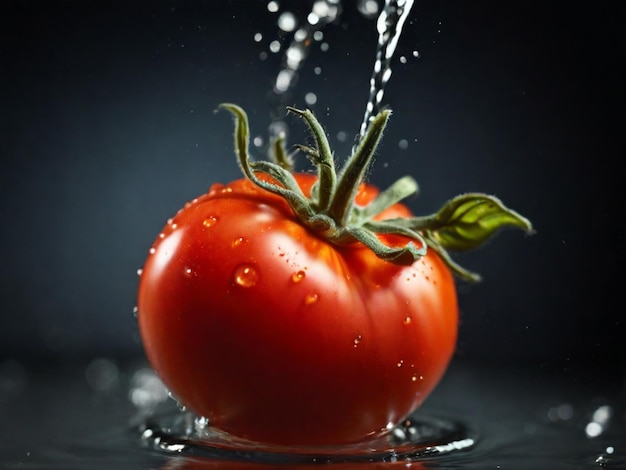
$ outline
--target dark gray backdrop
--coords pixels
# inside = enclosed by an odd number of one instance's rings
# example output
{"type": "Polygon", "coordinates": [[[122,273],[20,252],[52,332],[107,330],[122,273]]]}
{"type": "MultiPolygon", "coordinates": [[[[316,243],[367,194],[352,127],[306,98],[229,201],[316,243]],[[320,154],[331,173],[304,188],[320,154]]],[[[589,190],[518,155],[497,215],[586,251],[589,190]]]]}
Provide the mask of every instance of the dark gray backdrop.
{"type": "MultiPolygon", "coordinates": [[[[0,49],[0,220],[4,221],[0,236],[0,358],[38,358],[142,354],[132,312],[139,268],[155,235],[170,215],[212,183],[239,177],[232,150],[230,117],[212,112],[220,101],[236,101],[249,111],[253,134],[265,136],[273,109],[268,94],[280,63],[280,55],[259,56],[277,36],[276,15],[268,13],[264,2],[160,1],[32,2],[10,1],[3,7],[0,49]],[[264,37],[258,44],[252,37],[259,31],[264,37]]],[[[624,8],[607,1],[576,5],[566,1],[417,1],[402,38],[385,100],[395,111],[371,180],[381,186],[408,172],[420,181],[423,194],[408,203],[418,213],[432,212],[449,196],[476,189],[497,195],[534,221],[538,234],[531,238],[509,231],[478,252],[461,259],[485,276],[482,285],[459,285],[462,316],[458,356],[470,360],[524,361],[561,371],[587,364],[622,373],[625,305],[622,291],[624,247],[623,170],[618,169],[624,156],[624,75],[617,70],[624,61],[624,8]],[[397,144],[404,138],[410,143],[405,151],[397,144]]],[[[315,92],[319,101],[313,108],[323,119],[340,156],[350,148],[333,138],[340,131],[356,134],[364,109],[376,43],[375,22],[358,14],[354,2],[345,2],[341,23],[324,28],[325,53],[315,44],[290,103],[304,107],[304,93],[315,92]]],[[[310,2],[280,2],[282,10],[290,9],[302,18],[310,2]]],[[[303,140],[302,124],[290,117],[291,143],[303,140]]]]}

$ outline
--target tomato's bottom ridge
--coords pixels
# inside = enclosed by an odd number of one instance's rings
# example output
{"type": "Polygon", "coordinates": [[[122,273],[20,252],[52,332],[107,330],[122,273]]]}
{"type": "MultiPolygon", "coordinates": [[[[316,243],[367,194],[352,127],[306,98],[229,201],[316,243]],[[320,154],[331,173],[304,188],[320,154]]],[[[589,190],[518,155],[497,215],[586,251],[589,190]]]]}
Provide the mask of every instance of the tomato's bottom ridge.
{"type": "Polygon", "coordinates": [[[477,432],[459,421],[447,418],[414,413],[384,436],[356,444],[336,446],[305,447],[301,446],[277,446],[245,440],[224,433],[211,427],[207,421],[188,411],[175,410],[151,416],[143,421],[137,428],[143,446],[164,452],[183,454],[195,457],[216,460],[231,460],[275,464],[286,464],[368,462],[420,461],[467,450],[475,446],[477,439],[477,432]]]}

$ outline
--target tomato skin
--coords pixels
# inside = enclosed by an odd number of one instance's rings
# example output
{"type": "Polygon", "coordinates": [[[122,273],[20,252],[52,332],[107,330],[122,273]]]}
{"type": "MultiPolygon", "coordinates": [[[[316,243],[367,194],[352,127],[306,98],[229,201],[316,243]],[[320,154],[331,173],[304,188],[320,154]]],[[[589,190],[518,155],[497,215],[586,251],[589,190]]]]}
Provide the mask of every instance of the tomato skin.
{"type": "MultiPolygon", "coordinates": [[[[152,248],[141,274],[138,298],[138,321],[143,344],[150,363],[174,396],[220,430],[252,441],[284,445],[322,445],[358,442],[381,433],[418,407],[441,379],[453,353],[457,334],[458,312],[454,281],[448,268],[432,250],[408,267],[380,260],[371,250],[359,244],[337,247],[302,226],[284,200],[242,179],[224,186],[215,186],[209,193],[187,204],[164,228],[152,248]]],[[[398,203],[379,216],[383,218],[411,216],[406,207],[398,203]]],[[[377,190],[364,184],[355,202],[363,205],[375,197],[377,190]]],[[[295,174],[296,179],[306,194],[315,180],[313,175],[295,174]]],[[[407,244],[407,240],[398,236],[387,236],[388,245],[407,244]]]]}

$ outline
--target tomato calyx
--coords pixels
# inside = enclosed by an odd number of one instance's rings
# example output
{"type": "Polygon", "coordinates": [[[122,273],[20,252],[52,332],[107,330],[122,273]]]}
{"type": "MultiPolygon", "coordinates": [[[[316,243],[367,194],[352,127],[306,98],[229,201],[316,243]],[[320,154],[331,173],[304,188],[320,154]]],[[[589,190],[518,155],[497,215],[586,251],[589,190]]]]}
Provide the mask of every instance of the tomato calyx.
{"type": "Polygon", "coordinates": [[[311,111],[288,107],[288,111],[302,118],[313,136],[315,147],[296,145],[297,149],[304,153],[316,168],[318,178],[308,197],[303,193],[292,172],[292,163],[285,150],[283,137],[277,138],[273,145],[274,161],[252,160],[249,154],[249,128],[247,115],[241,107],[231,103],[223,103],[218,108],[230,111],[235,121],[235,149],[238,163],[245,176],[257,186],[283,198],[301,222],[320,236],[337,245],[359,242],[368,247],[381,259],[400,264],[410,264],[425,255],[428,249],[434,249],[456,275],[468,281],[479,281],[481,276],[462,267],[451,258],[449,251],[464,251],[474,249],[481,245],[502,227],[516,227],[532,234],[533,229],[530,221],[505,205],[496,197],[481,193],[462,194],[448,201],[437,213],[425,216],[376,220],[377,215],[402,200],[418,192],[418,185],[412,177],[406,176],[399,179],[366,206],[358,206],[354,201],[360,186],[364,181],[391,113],[387,108],[372,119],[365,134],[352,154],[338,172],[330,145],[321,124],[311,111]],[[403,246],[388,246],[378,235],[400,235],[411,240],[403,246]]]}

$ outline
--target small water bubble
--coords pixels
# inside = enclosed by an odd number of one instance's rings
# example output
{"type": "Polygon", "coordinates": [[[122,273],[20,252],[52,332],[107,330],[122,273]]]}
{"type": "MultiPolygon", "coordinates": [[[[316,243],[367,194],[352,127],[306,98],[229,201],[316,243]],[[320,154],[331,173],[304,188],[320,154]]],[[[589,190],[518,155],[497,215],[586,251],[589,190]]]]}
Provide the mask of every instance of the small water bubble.
{"type": "Polygon", "coordinates": [[[417,382],[418,380],[422,380],[425,378],[421,375],[413,374],[411,378],[412,383],[413,382],[417,382]]]}
{"type": "Polygon", "coordinates": [[[570,420],[573,416],[574,412],[573,407],[569,403],[565,402],[557,406],[551,407],[548,412],[548,417],[552,422],[561,421],[566,421],[570,420]]]}
{"type": "Polygon", "coordinates": [[[160,240],[161,239],[165,238],[165,233],[161,232],[159,235],[160,240]]]}
{"type": "Polygon", "coordinates": [[[294,43],[302,43],[307,42],[305,44],[301,44],[301,46],[308,46],[311,40],[307,41],[306,40],[309,34],[306,29],[302,28],[299,28],[294,34],[294,42],[296,42],[291,44],[293,45],[297,45],[294,43]]]}
{"type": "Polygon", "coordinates": [[[274,0],[267,3],[267,10],[272,13],[276,13],[278,11],[279,7],[279,2],[274,0]]]}
{"type": "Polygon", "coordinates": [[[419,58],[420,56],[420,55],[419,51],[415,50],[412,52],[412,56],[415,58],[419,58]]]}
{"type": "Polygon", "coordinates": [[[196,277],[197,275],[197,273],[190,267],[185,267],[183,271],[185,277],[190,278],[196,277]]]}
{"type": "Polygon", "coordinates": [[[294,14],[288,11],[285,11],[279,16],[278,21],[278,27],[283,31],[287,32],[291,32],[295,30],[297,26],[297,20],[294,14]]]}
{"type": "Polygon", "coordinates": [[[242,245],[245,241],[246,240],[242,237],[237,237],[232,241],[231,246],[234,248],[242,245]]]}
{"type": "Polygon", "coordinates": [[[315,66],[313,72],[314,70],[315,75],[320,75],[322,71],[321,67],[317,66],[316,68],[315,66]]]}
{"type": "Polygon", "coordinates": [[[315,293],[310,293],[305,296],[305,300],[304,301],[305,305],[309,306],[314,304],[318,302],[319,298],[319,295],[315,293]]]}
{"type": "Polygon", "coordinates": [[[397,362],[397,366],[398,368],[402,367],[404,361],[402,360],[401,360],[397,362]]]}
{"type": "Polygon", "coordinates": [[[410,316],[406,316],[403,320],[403,325],[407,326],[411,324],[412,322],[412,317],[410,316]]]}
{"type": "Polygon", "coordinates": [[[257,136],[253,138],[253,143],[255,147],[260,147],[263,145],[264,141],[262,136],[257,136]]]}
{"type": "Polygon", "coordinates": [[[258,43],[259,42],[261,41],[263,36],[262,35],[261,33],[255,33],[254,37],[254,41],[258,43]]]}
{"type": "Polygon", "coordinates": [[[134,307],[133,308],[132,313],[134,318],[137,318],[138,316],[138,307],[136,306],[134,307]]]}
{"type": "Polygon", "coordinates": [[[586,434],[588,438],[594,438],[600,436],[603,432],[604,431],[603,426],[599,423],[592,421],[587,424],[585,428],[585,434],[586,434]]]}
{"type": "Polygon", "coordinates": [[[379,11],[379,5],[377,0],[359,0],[357,4],[357,9],[365,18],[369,19],[373,19],[378,15],[379,11]]]}
{"type": "Polygon", "coordinates": [[[324,42],[320,44],[320,50],[323,52],[327,52],[329,49],[329,44],[326,42],[324,42]]]}
{"type": "Polygon", "coordinates": [[[129,398],[132,403],[139,408],[152,408],[158,404],[164,402],[168,396],[167,390],[161,381],[151,369],[145,368],[141,368],[133,373],[130,380],[131,386],[129,393],[129,398]]]}
{"type": "Polygon", "coordinates": [[[151,247],[149,250],[149,254],[152,255],[156,252],[156,248],[155,247],[151,247]]]}
{"type": "Polygon", "coordinates": [[[292,45],[286,50],[285,55],[285,61],[288,69],[292,70],[296,70],[300,68],[305,58],[305,51],[303,43],[297,43],[292,45]]]}
{"type": "Polygon", "coordinates": [[[219,220],[219,217],[214,215],[208,215],[203,221],[203,226],[207,228],[213,227],[219,220]]]}
{"type": "Polygon", "coordinates": [[[305,94],[305,102],[309,105],[314,105],[317,101],[317,97],[315,93],[310,92],[305,94]]]}
{"type": "Polygon", "coordinates": [[[292,84],[295,80],[297,76],[294,70],[288,69],[282,69],[278,74],[274,86],[274,90],[277,94],[281,94],[288,90],[292,84]]]}
{"type": "Polygon", "coordinates": [[[234,276],[234,282],[235,284],[245,288],[249,288],[255,286],[257,282],[258,278],[258,273],[256,269],[252,265],[248,264],[242,264],[235,269],[234,276]]]}
{"type": "Polygon", "coordinates": [[[322,31],[315,31],[313,35],[313,38],[314,40],[319,42],[320,41],[323,39],[324,35],[322,31]]]}
{"type": "Polygon", "coordinates": [[[136,272],[137,276],[141,276],[143,272],[143,269],[142,268],[138,268],[136,272]]]}
{"type": "Polygon", "coordinates": [[[408,61],[406,57],[407,56],[401,56],[400,55],[399,60],[402,64],[406,64],[408,61]]]}
{"type": "Polygon", "coordinates": [[[362,340],[362,335],[357,335],[353,342],[353,345],[355,348],[358,347],[358,346],[362,340]]]}
{"type": "Polygon", "coordinates": [[[301,271],[294,272],[291,277],[291,279],[294,283],[298,283],[302,281],[305,277],[306,275],[304,271],[300,270],[301,271]]]}
{"type": "Polygon", "coordinates": [[[277,53],[280,51],[281,47],[281,45],[279,41],[278,40],[274,40],[269,44],[269,48],[272,53],[277,53]]]}

